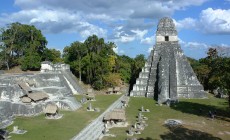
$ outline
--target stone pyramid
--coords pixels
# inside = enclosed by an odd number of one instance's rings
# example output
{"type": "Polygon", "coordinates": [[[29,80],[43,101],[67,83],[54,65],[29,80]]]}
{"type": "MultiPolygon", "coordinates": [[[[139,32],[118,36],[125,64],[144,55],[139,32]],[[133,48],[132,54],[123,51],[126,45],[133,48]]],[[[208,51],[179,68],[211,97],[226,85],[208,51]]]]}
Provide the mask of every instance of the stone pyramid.
{"type": "Polygon", "coordinates": [[[158,25],[156,35],[156,44],[151,52],[149,57],[137,79],[129,96],[142,97],[146,97],[153,98],[157,100],[159,104],[164,103],[169,100],[172,101],[176,101],[180,98],[205,98],[207,93],[203,90],[203,86],[199,82],[194,72],[182,50],[180,45],[178,42],[177,31],[173,22],[171,18],[166,17],[161,19],[158,25]]]}

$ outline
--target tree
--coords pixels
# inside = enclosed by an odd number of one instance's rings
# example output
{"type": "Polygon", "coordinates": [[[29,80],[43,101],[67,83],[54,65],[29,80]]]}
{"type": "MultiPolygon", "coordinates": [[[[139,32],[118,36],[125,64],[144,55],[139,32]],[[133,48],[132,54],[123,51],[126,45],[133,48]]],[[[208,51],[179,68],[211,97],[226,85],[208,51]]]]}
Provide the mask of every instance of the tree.
{"type": "Polygon", "coordinates": [[[42,55],[42,59],[43,61],[47,60],[45,61],[50,61],[54,63],[62,62],[63,61],[61,57],[61,52],[60,51],[55,49],[50,49],[46,48],[45,47],[44,52],[42,55]]]}
{"type": "Polygon", "coordinates": [[[103,78],[105,82],[105,86],[110,87],[112,87],[119,86],[119,85],[121,82],[121,78],[119,73],[110,73],[112,74],[105,75],[103,78]]]}
{"type": "Polygon", "coordinates": [[[116,62],[115,66],[114,71],[115,72],[120,74],[121,78],[124,82],[129,83],[131,79],[132,75],[132,65],[134,62],[135,61],[131,58],[125,55],[121,55],[123,56],[117,56],[116,62]]]}
{"type": "Polygon", "coordinates": [[[114,86],[118,86],[123,81],[127,83],[131,82],[134,83],[141,69],[144,65],[145,61],[144,55],[139,55],[134,59],[124,55],[122,56],[117,55],[113,50],[116,46],[113,42],[105,42],[103,38],[98,38],[95,34],[87,38],[83,43],[76,41],[65,47],[63,53],[63,58],[66,63],[70,64],[71,69],[73,70],[75,75],[80,78],[84,83],[91,84],[93,88],[99,90],[108,87],[114,86]]]}
{"type": "Polygon", "coordinates": [[[0,33],[1,31],[0,36],[0,68],[3,68],[4,66],[4,64],[7,68],[8,71],[9,69],[9,61],[10,57],[9,56],[10,52],[8,48],[7,49],[5,45],[2,41],[2,33],[4,32],[4,28],[1,28],[0,33]]]}
{"type": "MultiPolygon", "coordinates": [[[[214,89],[220,88],[224,91],[229,95],[230,91],[230,85],[229,87],[230,79],[230,63],[229,52],[229,48],[225,49],[226,48],[216,46],[215,48],[209,48],[208,52],[207,53],[207,57],[203,58],[202,58],[198,61],[193,61],[192,66],[198,77],[198,78],[204,86],[205,89],[211,91],[212,93],[214,89]]],[[[229,107],[230,105],[230,95],[229,97],[229,107]]]]}
{"type": "MultiPolygon", "coordinates": [[[[11,24],[5,29],[2,30],[1,37],[1,42],[3,43],[5,52],[5,55],[7,59],[9,67],[22,64],[19,62],[24,62],[27,60],[20,60],[22,59],[26,59],[26,57],[24,57],[28,51],[33,51],[29,53],[32,55],[31,53],[34,53],[34,56],[40,55],[38,56],[41,57],[46,47],[47,43],[47,42],[46,38],[42,35],[41,31],[35,28],[35,27],[36,26],[23,24],[17,22],[11,24]]],[[[28,58],[28,53],[27,56],[28,58]]]]}
{"type": "Polygon", "coordinates": [[[28,52],[25,54],[26,55],[22,57],[21,65],[21,69],[24,70],[24,71],[29,69],[30,70],[39,70],[41,66],[41,59],[40,55],[36,52],[28,52]]]}
{"type": "Polygon", "coordinates": [[[103,38],[99,38],[95,35],[92,35],[87,38],[83,43],[76,41],[72,43],[68,46],[64,48],[63,57],[65,62],[69,64],[70,64],[71,68],[74,72],[74,74],[78,76],[83,81],[88,84],[91,84],[94,88],[99,90],[108,86],[110,82],[108,82],[111,77],[117,77],[111,75],[116,75],[116,74],[115,70],[117,57],[113,50],[113,48],[117,46],[112,42],[108,42],[106,43],[103,38]]]}
{"type": "Polygon", "coordinates": [[[82,66],[82,58],[87,55],[88,51],[84,43],[82,43],[77,41],[72,43],[71,44],[71,45],[64,48],[63,55],[64,58],[66,63],[70,63],[75,73],[78,73],[80,81],[81,81],[82,77],[81,79],[82,76],[81,76],[83,64],[82,66]]]}

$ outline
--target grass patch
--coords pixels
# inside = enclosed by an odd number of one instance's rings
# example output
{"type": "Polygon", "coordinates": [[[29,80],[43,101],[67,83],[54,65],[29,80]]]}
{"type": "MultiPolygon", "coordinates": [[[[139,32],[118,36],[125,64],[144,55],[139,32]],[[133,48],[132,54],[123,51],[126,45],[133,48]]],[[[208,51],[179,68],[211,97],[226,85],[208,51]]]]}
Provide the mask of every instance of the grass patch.
{"type": "MultiPolygon", "coordinates": [[[[81,131],[88,124],[97,117],[108,108],[109,104],[110,105],[121,96],[118,95],[96,95],[96,101],[91,102],[93,108],[97,107],[100,108],[101,112],[90,112],[86,111],[87,105],[88,107],[89,102],[83,105],[83,107],[75,111],[62,111],[59,113],[64,114],[62,119],[56,120],[46,120],[44,114],[34,117],[18,117],[14,120],[14,124],[9,127],[8,130],[11,131],[13,126],[19,126],[19,129],[24,129],[28,131],[26,134],[20,135],[11,134],[13,140],[63,140],[67,140],[71,138],[81,131]]],[[[78,100],[82,98],[81,94],[76,96],[78,100]]]]}
{"type": "Polygon", "coordinates": [[[151,99],[145,98],[139,98],[131,97],[129,104],[129,107],[126,108],[126,113],[127,119],[129,124],[134,124],[137,118],[136,117],[142,105],[146,108],[150,109],[151,113],[142,113],[148,118],[147,123],[148,125],[140,135],[135,135],[131,137],[126,135],[126,131],[131,127],[129,126],[126,128],[115,128],[111,129],[109,133],[115,134],[117,137],[104,137],[103,140],[124,140],[128,138],[137,138],[143,140],[167,139],[172,140],[176,140],[181,139],[185,140],[204,139],[214,140],[225,139],[229,139],[230,135],[230,111],[228,107],[227,100],[215,98],[210,96],[210,99],[185,99],[181,100],[177,105],[171,107],[163,106],[157,106],[155,101],[151,99]],[[183,125],[180,127],[166,127],[163,122],[168,119],[177,119],[183,121],[183,125]],[[208,111],[214,111],[215,109],[217,113],[217,117],[213,120],[208,117],[208,111]],[[198,111],[201,107],[202,112],[198,111]]]}

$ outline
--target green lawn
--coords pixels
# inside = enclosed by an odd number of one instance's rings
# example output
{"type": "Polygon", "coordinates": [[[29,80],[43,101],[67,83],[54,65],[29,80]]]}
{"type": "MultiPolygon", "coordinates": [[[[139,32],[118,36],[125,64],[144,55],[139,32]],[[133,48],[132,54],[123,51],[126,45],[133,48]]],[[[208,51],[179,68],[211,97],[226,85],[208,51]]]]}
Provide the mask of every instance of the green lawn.
{"type": "Polygon", "coordinates": [[[230,109],[229,111],[227,100],[223,99],[219,99],[210,96],[209,99],[185,99],[181,100],[178,104],[171,107],[163,106],[157,106],[155,101],[151,99],[145,98],[139,98],[131,97],[129,104],[129,107],[126,108],[126,113],[127,119],[129,124],[134,124],[137,118],[136,117],[142,105],[146,108],[150,109],[151,113],[143,113],[148,119],[147,121],[148,125],[140,135],[128,136],[126,135],[126,131],[131,127],[129,126],[126,128],[113,128],[108,132],[117,136],[115,138],[109,137],[104,137],[103,140],[123,140],[134,137],[143,140],[167,139],[172,140],[176,140],[180,139],[185,140],[217,140],[221,139],[228,140],[230,137],[230,109]],[[163,122],[168,119],[177,119],[183,121],[183,125],[179,127],[166,127],[163,122]],[[210,119],[207,114],[209,110],[212,111],[216,110],[217,116],[214,120],[210,119]],[[201,107],[202,112],[198,111],[201,107]]]}
{"type": "MultiPolygon", "coordinates": [[[[87,112],[86,109],[88,105],[88,103],[83,105],[84,106],[76,111],[61,111],[61,114],[64,114],[62,119],[56,120],[46,120],[44,114],[34,117],[17,117],[14,122],[14,124],[9,127],[8,130],[11,131],[13,126],[19,126],[19,129],[24,129],[28,131],[27,133],[23,135],[19,135],[11,134],[11,139],[14,140],[67,140],[71,138],[77,134],[79,132],[93,120],[103,112],[104,112],[107,107],[120,97],[120,95],[96,95],[96,101],[92,101],[92,106],[93,108],[97,107],[100,108],[101,112],[87,112]]],[[[75,97],[78,99],[81,99],[82,95],[79,95],[75,97]]]]}

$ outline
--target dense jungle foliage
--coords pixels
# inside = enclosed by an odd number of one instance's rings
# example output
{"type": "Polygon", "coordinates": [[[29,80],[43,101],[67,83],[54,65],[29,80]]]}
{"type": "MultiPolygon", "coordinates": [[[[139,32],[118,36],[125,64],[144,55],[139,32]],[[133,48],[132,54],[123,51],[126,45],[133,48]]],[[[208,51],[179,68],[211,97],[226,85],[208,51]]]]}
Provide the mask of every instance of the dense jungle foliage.
{"type": "Polygon", "coordinates": [[[124,55],[120,56],[116,54],[113,50],[116,46],[113,42],[105,42],[103,38],[99,38],[95,35],[91,35],[82,43],[77,41],[64,48],[63,52],[63,56],[64,62],[70,64],[72,70],[77,77],[81,80],[88,84],[90,84],[96,89],[100,90],[106,87],[110,87],[117,86],[123,83],[128,83],[132,80],[134,81],[137,77],[141,69],[144,65],[145,61],[144,55],[137,55],[134,59],[124,55]]]}
{"type": "Polygon", "coordinates": [[[40,68],[41,63],[39,62],[46,60],[56,61],[56,62],[60,61],[61,54],[60,51],[58,51],[54,49],[48,49],[46,46],[48,42],[47,42],[46,38],[42,35],[41,31],[35,28],[35,27],[36,26],[23,24],[16,22],[16,23],[9,24],[7,28],[3,28],[1,29],[0,38],[0,67],[1,69],[5,68],[9,69],[15,66],[16,66],[20,65],[22,70],[39,70],[40,68]]]}

